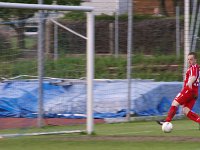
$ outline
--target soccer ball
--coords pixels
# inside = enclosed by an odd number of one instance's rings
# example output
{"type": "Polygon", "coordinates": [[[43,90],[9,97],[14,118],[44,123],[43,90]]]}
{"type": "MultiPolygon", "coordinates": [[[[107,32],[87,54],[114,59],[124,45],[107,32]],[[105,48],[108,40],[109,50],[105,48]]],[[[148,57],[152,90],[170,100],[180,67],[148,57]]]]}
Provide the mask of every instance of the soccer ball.
{"type": "Polygon", "coordinates": [[[162,131],[166,133],[168,133],[172,131],[173,130],[173,126],[171,122],[164,122],[162,126],[162,131]]]}

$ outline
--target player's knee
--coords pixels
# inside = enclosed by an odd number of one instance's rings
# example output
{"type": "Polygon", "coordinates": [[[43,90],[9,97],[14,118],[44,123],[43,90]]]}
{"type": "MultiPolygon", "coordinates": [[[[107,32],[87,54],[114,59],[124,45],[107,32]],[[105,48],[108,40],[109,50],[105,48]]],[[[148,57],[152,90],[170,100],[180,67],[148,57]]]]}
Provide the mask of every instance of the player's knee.
{"type": "Polygon", "coordinates": [[[174,106],[178,107],[180,105],[175,99],[172,103],[172,106],[174,106]]]}
{"type": "Polygon", "coordinates": [[[184,115],[186,115],[187,117],[187,115],[190,110],[188,107],[183,107],[182,112],[183,110],[184,115]]]}

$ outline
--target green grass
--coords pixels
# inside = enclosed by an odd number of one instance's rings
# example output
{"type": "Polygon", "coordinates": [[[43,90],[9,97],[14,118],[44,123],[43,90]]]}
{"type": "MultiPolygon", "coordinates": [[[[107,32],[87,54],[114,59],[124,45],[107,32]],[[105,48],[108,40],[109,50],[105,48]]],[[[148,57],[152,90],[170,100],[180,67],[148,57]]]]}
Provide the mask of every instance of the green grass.
{"type": "Polygon", "coordinates": [[[19,150],[23,149],[32,150],[42,150],[46,149],[51,150],[63,150],[67,149],[74,150],[107,150],[105,149],[114,150],[127,150],[131,149],[136,150],[147,150],[151,149],[156,150],[178,150],[176,149],[186,150],[190,149],[195,150],[199,149],[200,136],[200,132],[198,128],[198,125],[191,121],[187,120],[178,120],[172,122],[174,126],[173,132],[169,133],[163,133],[161,130],[161,126],[157,125],[154,121],[140,122],[123,123],[105,124],[101,124],[95,125],[95,135],[90,136],[81,134],[67,134],[57,135],[35,136],[20,137],[10,138],[6,138],[0,139],[0,148],[3,150],[19,150]]]}
{"type": "MultiPolygon", "coordinates": [[[[153,79],[156,81],[182,81],[183,63],[183,56],[178,59],[173,55],[150,55],[152,56],[140,55],[139,54],[132,57],[132,71],[131,78],[148,79],[153,79]]],[[[86,55],[62,55],[56,62],[52,59],[45,59],[45,66],[44,73],[45,71],[45,76],[57,78],[73,78],[78,79],[86,76],[86,55]]],[[[100,55],[95,55],[95,79],[127,79],[127,60],[126,55],[120,55],[117,59],[113,56],[108,55],[104,56],[100,55]]],[[[15,61],[7,63],[4,63],[5,60],[0,60],[0,67],[0,76],[5,77],[12,77],[25,74],[28,75],[37,75],[37,58],[28,59],[15,59],[15,61]]]]}
{"type": "Polygon", "coordinates": [[[30,37],[26,37],[25,40],[25,47],[28,49],[36,49],[37,47],[37,36],[28,36],[30,37]]]}
{"type": "MultiPolygon", "coordinates": [[[[74,21],[79,20],[85,20],[86,18],[86,14],[84,12],[78,11],[76,12],[70,12],[66,14],[65,15],[63,18],[69,20],[73,20],[71,21],[76,20],[74,21]]],[[[133,16],[134,20],[134,21],[138,21],[154,19],[166,19],[171,17],[158,17],[150,15],[141,15],[137,14],[133,16]]],[[[95,20],[104,20],[102,21],[109,20],[115,20],[115,15],[112,15],[103,14],[95,16],[95,20]]],[[[121,14],[123,15],[119,15],[119,20],[123,20],[127,21],[128,19],[128,14],[121,14]]]]}

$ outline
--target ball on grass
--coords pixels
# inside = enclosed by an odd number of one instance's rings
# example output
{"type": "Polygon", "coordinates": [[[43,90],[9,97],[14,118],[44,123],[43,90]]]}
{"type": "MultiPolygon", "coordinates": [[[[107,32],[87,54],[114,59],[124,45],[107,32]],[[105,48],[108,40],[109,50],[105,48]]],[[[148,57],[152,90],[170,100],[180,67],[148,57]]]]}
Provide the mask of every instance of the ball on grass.
{"type": "Polygon", "coordinates": [[[170,133],[173,129],[173,126],[171,122],[164,122],[162,126],[162,131],[166,133],[170,133]]]}

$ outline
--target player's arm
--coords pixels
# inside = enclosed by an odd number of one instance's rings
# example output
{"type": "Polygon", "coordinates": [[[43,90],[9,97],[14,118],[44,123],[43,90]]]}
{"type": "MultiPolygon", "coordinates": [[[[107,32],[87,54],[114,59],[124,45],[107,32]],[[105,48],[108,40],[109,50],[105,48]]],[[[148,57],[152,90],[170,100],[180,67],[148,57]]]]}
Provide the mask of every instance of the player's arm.
{"type": "Polygon", "coordinates": [[[191,69],[191,73],[187,83],[187,85],[191,90],[192,88],[193,83],[197,80],[199,71],[199,68],[196,66],[192,66],[191,69]]]}
{"type": "Polygon", "coordinates": [[[191,76],[188,81],[187,86],[191,89],[192,89],[192,85],[196,80],[196,76],[191,76]]]}

